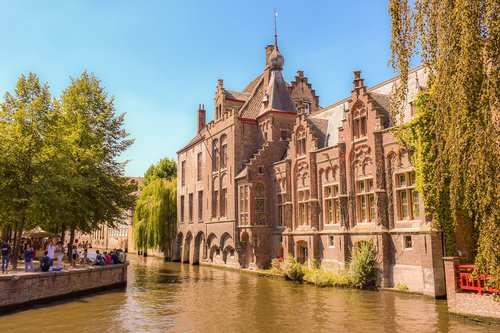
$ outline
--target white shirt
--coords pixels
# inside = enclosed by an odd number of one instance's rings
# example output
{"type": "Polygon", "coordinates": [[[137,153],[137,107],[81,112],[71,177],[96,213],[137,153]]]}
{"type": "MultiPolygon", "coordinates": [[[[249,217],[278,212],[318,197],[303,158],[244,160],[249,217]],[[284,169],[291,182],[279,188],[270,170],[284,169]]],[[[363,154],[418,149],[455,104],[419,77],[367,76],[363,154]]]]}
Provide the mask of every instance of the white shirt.
{"type": "Polygon", "coordinates": [[[49,245],[47,249],[48,253],[49,254],[47,254],[50,259],[54,259],[54,253],[56,248],[57,247],[53,245],[49,245]]]}

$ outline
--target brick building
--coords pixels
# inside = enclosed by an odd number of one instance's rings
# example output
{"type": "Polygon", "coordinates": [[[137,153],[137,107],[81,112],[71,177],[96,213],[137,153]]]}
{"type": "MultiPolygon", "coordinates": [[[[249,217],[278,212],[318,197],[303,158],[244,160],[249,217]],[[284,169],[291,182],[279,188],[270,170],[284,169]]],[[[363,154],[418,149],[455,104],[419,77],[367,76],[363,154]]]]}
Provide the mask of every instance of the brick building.
{"type": "MultiPolygon", "coordinates": [[[[203,106],[199,106],[197,135],[178,153],[178,232],[175,258],[181,261],[195,264],[201,261],[244,268],[267,266],[273,258],[293,256],[305,264],[314,258],[326,269],[346,267],[352,251],[360,242],[372,240],[376,247],[380,271],[380,283],[384,288],[406,283],[410,290],[436,296],[444,294],[445,289],[442,256],[441,233],[432,229],[425,216],[422,200],[415,188],[415,177],[406,151],[397,144],[391,132],[392,123],[389,113],[390,97],[398,78],[394,78],[370,88],[365,87],[360,71],[354,71],[353,89],[345,99],[327,107],[320,107],[319,100],[303,72],[299,70],[292,83],[285,82],[282,73],[284,59],[276,45],[266,46],[265,69],[240,92],[227,90],[220,79],[217,84],[214,102],[214,120],[206,124],[206,112],[203,106]]],[[[420,66],[410,73],[408,101],[413,100],[420,89],[425,89],[426,73],[420,66]]],[[[403,122],[414,116],[412,103],[408,102],[403,122]]]]}

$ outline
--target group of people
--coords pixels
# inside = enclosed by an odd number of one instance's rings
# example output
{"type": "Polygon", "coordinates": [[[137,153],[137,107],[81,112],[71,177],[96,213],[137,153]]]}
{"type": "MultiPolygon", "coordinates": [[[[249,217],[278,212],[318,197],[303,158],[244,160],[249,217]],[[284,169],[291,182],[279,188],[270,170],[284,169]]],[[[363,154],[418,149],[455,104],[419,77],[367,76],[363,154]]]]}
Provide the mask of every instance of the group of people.
{"type": "Polygon", "coordinates": [[[114,250],[109,252],[109,253],[105,251],[105,252],[101,254],[99,250],[96,250],[96,254],[95,265],[102,266],[114,264],[118,264],[125,263],[126,259],[126,255],[122,249],[112,249],[114,250]]]}
{"type": "MultiPolygon", "coordinates": [[[[40,270],[46,272],[50,270],[50,267],[53,267],[55,258],[57,257],[57,265],[59,269],[63,267],[63,259],[66,252],[66,249],[62,242],[54,242],[49,240],[49,241],[45,243],[43,255],[39,258],[40,264],[40,270]]],[[[96,249],[96,255],[95,264],[103,266],[107,265],[124,263],[126,260],[125,252],[121,249],[114,249],[113,251],[101,253],[96,249]]],[[[34,268],[33,261],[36,260],[36,253],[31,242],[28,240],[22,243],[21,252],[25,265],[25,272],[33,272],[34,268]]],[[[4,274],[8,273],[9,260],[12,253],[12,245],[7,241],[0,240],[0,244],[2,263],[2,273],[4,274]]],[[[87,256],[89,243],[83,243],[83,251],[78,252],[76,244],[72,247],[71,256],[72,258],[71,263],[72,267],[76,267],[76,261],[80,258],[85,263],[91,262],[90,261],[87,256]]]]}

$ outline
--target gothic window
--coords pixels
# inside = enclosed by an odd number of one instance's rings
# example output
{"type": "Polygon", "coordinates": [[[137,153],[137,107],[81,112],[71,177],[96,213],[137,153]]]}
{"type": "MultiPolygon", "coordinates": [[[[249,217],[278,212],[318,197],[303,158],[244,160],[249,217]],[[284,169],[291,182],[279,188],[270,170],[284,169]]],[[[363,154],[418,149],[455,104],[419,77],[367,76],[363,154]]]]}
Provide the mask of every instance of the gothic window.
{"type": "Polygon", "coordinates": [[[220,158],[219,149],[219,143],[217,139],[214,139],[212,145],[212,171],[218,171],[219,167],[219,156],[220,158]]]}
{"type": "Polygon", "coordinates": [[[197,181],[200,181],[202,178],[202,154],[201,152],[197,154],[197,181]]]}
{"type": "Polygon", "coordinates": [[[181,166],[181,185],[184,186],[185,186],[185,181],[186,165],[186,161],[182,161],[181,166]]]}
{"type": "Polygon", "coordinates": [[[266,197],[265,188],[264,184],[260,182],[256,184],[255,196],[256,212],[257,224],[261,225],[266,224],[265,205],[266,197]]]}
{"type": "Polygon", "coordinates": [[[220,216],[226,216],[227,204],[227,188],[225,182],[226,177],[222,175],[221,179],[221,183],[220,200],[220,216]]]}
{"type": "Polygon", "coordinates": [[[188,214],[189,222],[192,222],[193,220],[193,193],[190,193],[189,196],[189,207],[188,214]]]}
{"type": "Polygon", "coordinates": [[[298,193],[298,217],[299,225],[305,225],[310,224],[311,216],[311,205],[309,201],[310,197],[310,193],[308,188],[304,190],[299,190],[298,193]]]}
{"type": "Polygon", "coordinates": [[[367,116],[366,109],[363,104],[358,104],[353,111],[353,135],[355,139],[361,138],[366,136],[367,130],[367,116]]]}
{"type": "Polygon", "coordinates": [[[376,217],[376,209],[374,193],[373,179],[366,179],[357,181],[356,186],[357,208],[358,222],[370,222],[375,221],[376,217]]]}
{"type": "Polygon", "coordinates": [[[324,187],[324,194],[325,220],[325,224],[335,224],[340,223],[340,208],[339,191],[339,187],[338,183],[333,185],[328,185],[324,187]]]}
{"type": "Polygon", "coordinates": [[[212,187],[212,217],[215,218],[219,216],[218,212],[219,204],[219,193],[218,188],[219,190],[218,178],[216,177],[214,177],[212,187]]]}
{"type": "Polygon", "coordinates": [[[203,191],[198,191],[198,221],[200,221],[200,223],[203,219],[203,191]]]}
{"type": "Polygon", "coordinates": [[[221,147],[220,154],[220,168],[223,169],[227,167],[227,134],[226,136],[225,134],[221,136],[220,143],[221,147]]]}
{"type": "Polygon", "coordinates": [[[284,179],[282,180],[277,180],[276,183],[276,202],[278,221],[278,225],[281,226],[285,226],[285,218],[286,210],[285,206],[286,198],[286,180],[284,179]]]}
{"type": "Polygon", "coordinates": [[[184,196],[181,196],[180,199],[180,223],[183,223],[184,221],[184,196]]]}
{"type": "Polygon", "coordinates": [[[306,154],[306,132],[304,128],[302,127],[301,127],[297,130],[296,137],[296,146],[297,156],[302,156],[306,154]]]}
{"type": "Polygon", "coordinates": [[[415,174],[412,170],[411,172],[407,172],[396,175],[396,190],[398,209],[398,215],[400,220],[410,220],[415,219],[420,217],[420,212],[419,193],[415,189],[415,174]]]}
{"type": "Polygon", "coordinates": [[[241,185],[243,186],[239,186],[239,204],[240,224],[243,225],[248,225],[249,207],[249,186],[247,185],[241,185]]]}

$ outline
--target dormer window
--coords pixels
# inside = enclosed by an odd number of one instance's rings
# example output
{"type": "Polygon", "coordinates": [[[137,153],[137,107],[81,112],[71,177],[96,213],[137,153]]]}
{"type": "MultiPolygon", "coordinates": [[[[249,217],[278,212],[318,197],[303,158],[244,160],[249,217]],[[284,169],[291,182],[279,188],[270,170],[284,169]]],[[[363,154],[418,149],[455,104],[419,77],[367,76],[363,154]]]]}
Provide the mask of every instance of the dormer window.
{"type": "Polygon", "coordinates": [[[306,132],[304,128],[302,127],[301,127],[297,130],[296,139],[296,148],[297,156],[302,156],[306,154],[306,132]]]}
{"type": "Polygon", "coordinates": [[[307,115],[311,114],[310,113],[310,104],[309,102],[305,102],[303,103],[304,109],[304,113],[307,115]]]}
{"type": "Polygon", "coordinates": [[[355,139],[361,138],[366,136],[367,130],[367,116],[366,109],[363,104],[359,104],[354,108],[353,113],[353,135],[355,139]]]}

